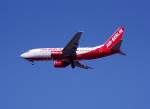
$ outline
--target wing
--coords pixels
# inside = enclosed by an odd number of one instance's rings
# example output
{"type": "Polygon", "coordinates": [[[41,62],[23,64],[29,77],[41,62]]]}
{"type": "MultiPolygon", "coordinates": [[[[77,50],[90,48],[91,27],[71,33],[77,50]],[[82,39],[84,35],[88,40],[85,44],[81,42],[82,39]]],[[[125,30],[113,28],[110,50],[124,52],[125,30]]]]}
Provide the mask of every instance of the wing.
{"type": "Polygon", "coordinates": [[[80,63],[78,62],[80,61],[76,61],[72,64],[74,64],[74,66],[79,67],[85,69],[93,69],[93,68],[86,65],[84,65],[80,63]]]}
{"type": "Polygon", "coordinates": [[[83,32],[77,32],[71,40],[64,48],[62,52],[63,54],[63,56],[68,57],[68,56],[71,57],[76,55],[76,51],[79,44],[79,41],[81,36],[83,32]]]}

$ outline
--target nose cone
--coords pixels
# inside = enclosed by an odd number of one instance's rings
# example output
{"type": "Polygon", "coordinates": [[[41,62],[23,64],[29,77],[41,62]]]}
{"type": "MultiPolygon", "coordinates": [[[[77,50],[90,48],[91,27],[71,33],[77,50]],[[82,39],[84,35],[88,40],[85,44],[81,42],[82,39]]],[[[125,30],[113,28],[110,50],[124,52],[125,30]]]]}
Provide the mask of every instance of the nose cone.
{"type": "Polygon", "coordinates": [[[19,56],[22,58],[28,58],[29,57],[27,53],[23,53],[19,56]]]}

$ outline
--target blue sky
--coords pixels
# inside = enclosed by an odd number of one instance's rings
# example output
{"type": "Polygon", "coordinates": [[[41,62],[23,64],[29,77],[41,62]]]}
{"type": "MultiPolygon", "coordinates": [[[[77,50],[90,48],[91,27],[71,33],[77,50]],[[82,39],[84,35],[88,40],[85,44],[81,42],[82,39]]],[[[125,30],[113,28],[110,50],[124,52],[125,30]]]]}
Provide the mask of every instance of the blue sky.
{"type": "Polygon", "coordinates": [[[149,85],[150,81],[150,53],[149,49],[150,43],[149,44],[150,36],[150,20],[149,6],[150,2],[147,0],[91,0],[58,0],[8,0],[0,2],[0,48],[1,50],[0,55],[1,59],[0,66],[0,108],[3,109],[61,109],[106,109],[142,109],[140,108],[149,109],[150,107],[150,89],[149,85]],[[42,62],[36,63],[34,67],[29,63],[19,57],[21,53],[29,49],[43,47],[64,47],[67,42],[68,42],[75,32],[80,31],[84,31],[83,38],[82,36],[80,46],[95,46],[104,43],[106,40],[115,30],[119,25],[124,25],[125,29],[124,40],[122,48],[128,55],[127,57],[116,55],[101,59],[83,62],[95,68],[91,70],[75,69],[68,68],[64,69],[57,69],[53,68],[53,62],[42,62]]]}

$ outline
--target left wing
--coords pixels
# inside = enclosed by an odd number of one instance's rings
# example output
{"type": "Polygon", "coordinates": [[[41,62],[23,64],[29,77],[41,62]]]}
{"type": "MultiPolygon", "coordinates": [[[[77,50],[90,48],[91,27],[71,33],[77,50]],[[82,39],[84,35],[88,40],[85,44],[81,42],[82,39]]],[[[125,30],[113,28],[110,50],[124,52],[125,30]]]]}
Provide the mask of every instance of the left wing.
{"type": "Polygon", "coordinates": [[[81,36],[83,32],[77,32],[71,40],[64,48],[62,52],[64,57],[72,57],[76,55],[76,51],[79,44],[79,41],[81,36]]]}

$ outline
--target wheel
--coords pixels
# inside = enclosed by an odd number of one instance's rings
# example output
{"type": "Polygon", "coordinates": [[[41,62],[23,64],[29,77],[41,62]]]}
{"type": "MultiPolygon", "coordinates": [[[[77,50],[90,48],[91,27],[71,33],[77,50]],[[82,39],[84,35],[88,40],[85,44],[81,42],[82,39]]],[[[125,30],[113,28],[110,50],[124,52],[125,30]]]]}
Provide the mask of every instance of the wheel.
{"type": "Polygon", "coordinates": [[[75,66],[72,62],[71,67],[74,68],[75,68],[75,66]]]}

